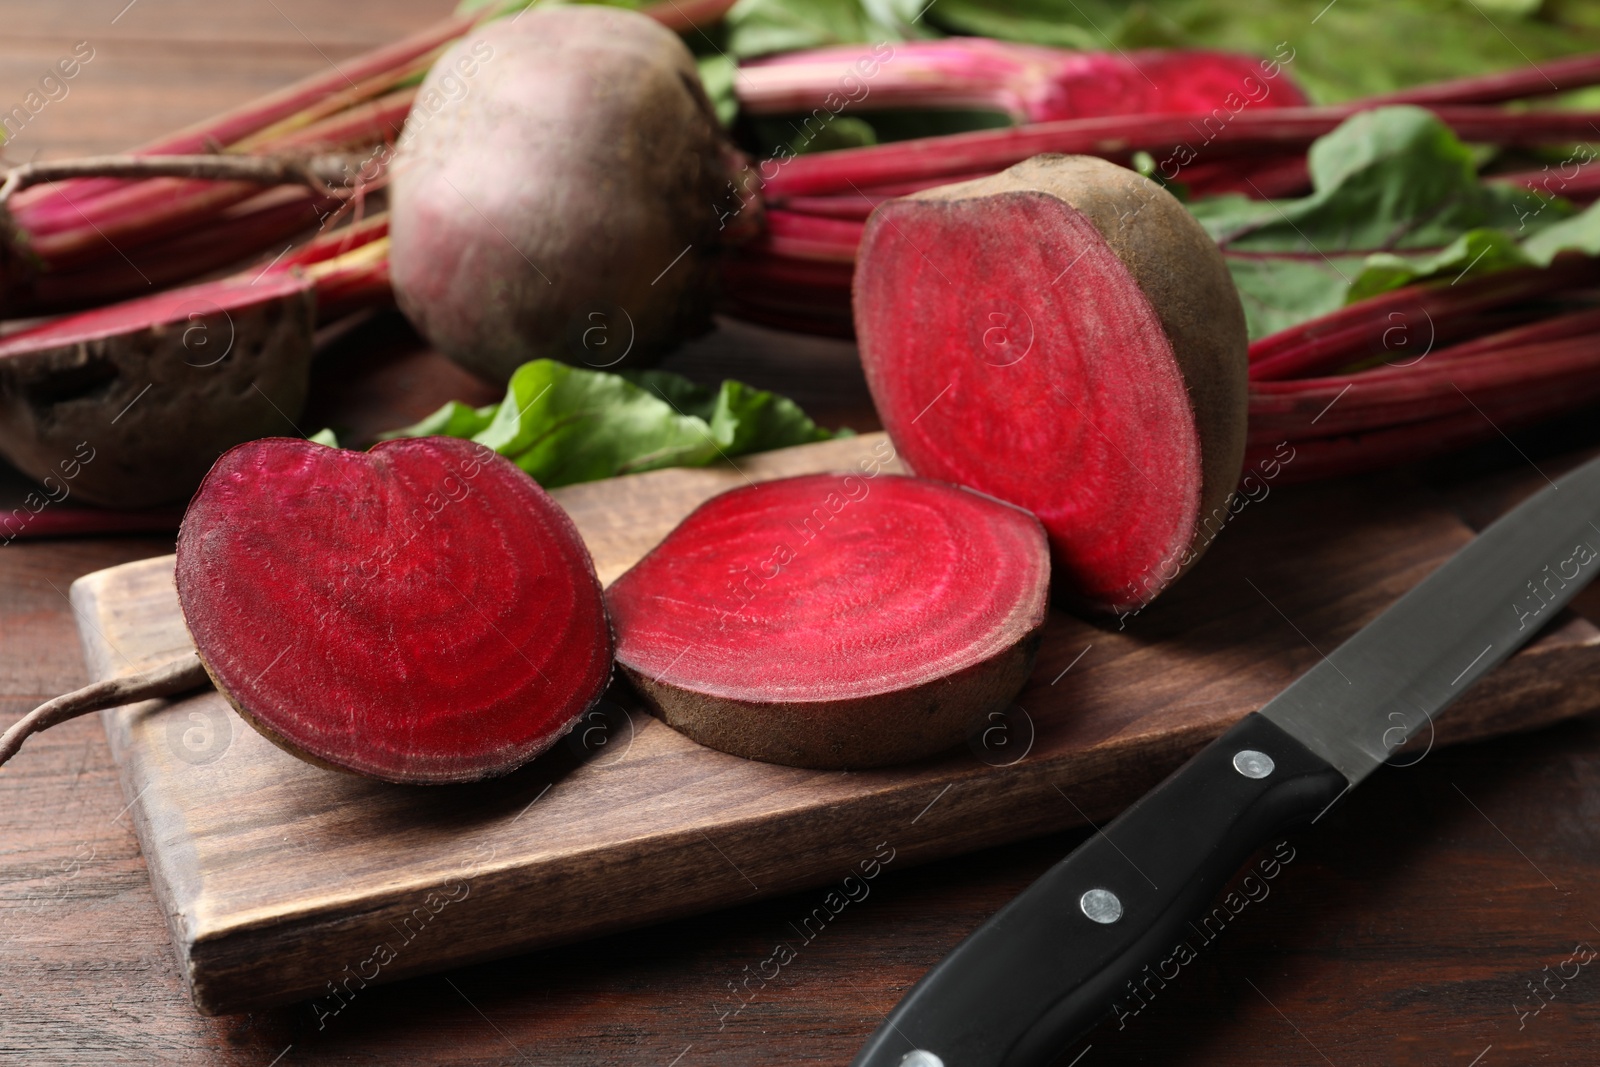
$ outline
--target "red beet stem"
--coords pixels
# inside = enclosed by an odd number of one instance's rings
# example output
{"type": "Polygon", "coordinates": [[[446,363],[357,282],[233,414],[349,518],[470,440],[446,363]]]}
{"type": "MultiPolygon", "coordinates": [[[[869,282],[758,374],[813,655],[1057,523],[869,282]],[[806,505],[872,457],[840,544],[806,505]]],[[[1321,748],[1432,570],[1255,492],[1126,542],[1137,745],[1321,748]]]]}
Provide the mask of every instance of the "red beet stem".
{"type": "MultiPolygon", "coordinates": [[[[159,224],[148,216],[158,206],[171,215],[184,206],[183,195],[195,197],[189,216],[177,215],[180,223],[196,222],[218,204],[214,182],[180,182],[169,179],[128,180],[107,178],[108,187],[93,196],[82,196],[71,188],[101,179],[80,179],[56,184],[62,195],[53,207],[18,213],[16,218],[30,238],[32,253],[49,262],[52,256],[52,241],[84,243],[87,235],[116,230],[124,233],[124,243],[132,231],[147,230],[159,224]]],[[[398,137],[416,92],[410,87],[357,105],[320,121],[295,125],[266,140],[252,139],[252,154],[300,154],[303,150],[332,151],[362,148],[398,137]]],[[[240,186],[240,198],[250,195],[249,187],[240,186]]],[[[223,155],[243,154],[237,145],[223,155]]],[[[17,202],[30,194],[19,194],[17,202]]]]}
{"type": "Polygon", "coordinates": [[[1586,165],[1596,158],[1591,151],[1580,164],[1575,155],[1556,166],[1555,171],[1549,165],[1538,171],[1526,171],[1487,175],[1485,181],[1518,186],[1554,196],[1560,196],[1582,203],[1590,202],[1600,196],[1600,167],[1586,165]],[[1574,167],[1574,172],[1570,177],[1563,173],[1569,167],[1574,167]]]}
{"type": "Polygon", "coordinates": [[[341,228],[326,231],[285,257],[278,265],[285,267],[297,265],[305,266],[331,259],[388,236],[389,217],[387,213],[380,212],[341,228]]]}
{"type": "Polygon", "coordinates": [[[16,540],[87,536],[101,534],[160,533],[178,530],[183,509],[114,510],[79,506],[56,506],[48,503],[35,513],[25,506],[0,514],[0,546],[16,540]]]}
{"type": "Polygon", "coordinates": [[[328,324],[357,311],[390,306],[395,302],[390,278],[387,237],[377,237],[335,256],[319,260],[304,268],[306,275],[312,279],[317,298],[317,321],[319,325],[328,324]]]}
{"type": "Polygon", "coordinates": [[[728,269],[724,272],[723,289],[728,292],[765,296],[776,299],[793,298],[803,293],[832,295],[842,293],[847,311],[854,266],[830,260],[809,260],[762,254],[758,248],[750,250],[743,250],[728,259],[728,269]]]}
{"type": "Polygon", "coordinates": [[[1197,162],[1183,171],[1178,178],[1193,197],[1238,193],[1256,199],[1280,199],[1301,196],[1311,191],[1311,181],[1304,151],[1285,155],[1265,155],[1256,160],[1224,159],[1197,162]]]}
{"type": "Polygon", "coordinates": [[[1366,98],[1362,102],[1366,107],[1408,103],[1426,106],[1438,104],[1490,104],[1549,95],[1600,84],[1600,52],[1547,61],[1513,70],[1432,83],[1366,98]]]}
{"type": "MultiPolygon", "coordinates": [[[[935,137],[766,161],[761,168],[767,200],[778,203],[788,196],[851,193],[865,187],[938,178],[980,171],[996,171],[1041,153],[1087,154],[1122,162],[1137,149],[1154,153],[1164,176],[1181,180],[1182,168],[1205,152],[1208,159],[1217,149],[1245,153],[1302,149],[1365,107],[1364,103],[1323,108],[1290,108],[1240,111],[1222,125],[1210,115],[1115,116],[1061,121],[935,137]]],[[[1512,112],[1486,107],[1435,107],[1434,112],[1464,140],[1505,145],[1532,145],[1581,140],[1593,134],[1600,116],[1590,112],[1512,112]]]]}
{"type": "Polygon", "coordinates": [[[774,256],[836,263],[853,264],[864,227],[862,222],[829,218],[781,210],[767,211],[767,231],[759,246],[774,256]]]}
{"type": "Polygon", "coordinates": [[[1477,339],[1452,346],[1427,357],[1432,362],[1447,361],[1522,346],[1538,344],[1600,332],[1600,308],[1592,307],[1541,319],[1532,323],[1488,334],[1477,339]]]}
{"type": "Polygon", "coordinates": [[[1021,123],[1100,115],[1203,112],[1231,94],[1242,99],[1248,85],[1256,107],[1304,106],[1307,98],[1289,79],[1274,80],[1263,73],[1266,62],[1239,55],[1193,50],[1145,50],[1128,53],[1080,52],[980,38],[949,39],[827,48],[758,60],[741,66],[736,88],[743,111],[755,115],[807,112],[830,117],[846,107],[975,109],[999,112],[1021,123]]]}
{"type": "Polygon", "coordinates": [[[16,294],[15,306],[24,306],[32,313],[47,314],[96,306],[112,300],[126,299],[231,265],[272,247],[285,248],[299,235],[335,216],[346,204],[293,188],[282,188],[266,191],[221,213],[204,229],[191,229],[131,251],[127,260],[121,256],[39,276],[25,293],[16,294]]]}
{"type": "Polygon", "coordinates": [[[1550,268],[1505,271],[1457,284],[1434,283],[1406,287],[1362,301],[1256,341],[1250,347],[1252,381],[1271,381],[1324,373],[1384,350],[1384,339],[1392,330],[1405,329],[1414,336],[1425,330],[1447,334],[1455,317],[1462,312],[1481,312],[1593,282],[1600,276],[1600,263],[1586,257],[1565,256],[1550,268]]]}
{"type": "MultiPolygon", "coordinates": [[[[30,230],[29,249],[47,269],[62,269],[89,259],[120,259],[117,249],[125,251],[162,234],[193,226],[254,195],[260,187],[246,182],[170,179],[142,180],[107,193],[88,206],[74,205],[70,225],[30,230]]],[[[267,146],[282,154],[316,148],[324,151],[355,148],[393,139],[402,127],[414,90],[405,90],[286,134],[267,146]]],[[[382,178],[388,154],[375,149],[353,177],[370,185],[382,178]]]]}
{"type": "MultiPolygon", "coordinates": [[[[1293,441],[1293,458],[1282,464],[1281,483],[1299,482],[1363,473],[1393,467],[1397,461],[1413,462],[1442,455],[1470,445],[1493,439],[1549,418],[1575,411],[1600,401],[1600,374],[1555,382],[1547,388],[1517,393],[1502,399],[1487,395],[1475,399],[1476,407],[1450,415],[1357,434],[1293,441]]],[[[1272,457],[1283,437],[1253,436],[1245,456],[1246,469],[1272,457]]]]}
{"type": "MultiPolygon", "coordinates": [[[[404,39],[341,62],[340,69],[307,78],[143,146],[136,151],[149,154],[173,154],[195,152],[231,145],[247,136],[316,105],[319,101],[346,93],[351,81],[362,82],[408,66],[412,61],[464,35],[479,21],[479,17],[450,17],[404,39]]],[[[107,179],[87,179],[71,188],[57,188],[53,192],[41,190],[35,202],[47,202],[55,196],[69,196],[75,203],[97,189],[119,187],[122,183],[107,179]]],[[[21,224],[29,225],[24,210],[31,205],[17,204],[21,224]]]]}
{"type": "Polygon", "coordinates": [[[785,196],[782,201],[784,208],[793,212],[831,218],[856,219],[864,222],[878,205],[889,200],[943,185],[990,176],[995,171],[984,169],[971,172],[877,185],[857,185],[845,193],[831,193],[814,196],[785,196]]]}
{"type": "Polygon", "coordinates": [[[1250,397],[1250,434],[1253,441],[1326,437],[1375,430],[1401,423],[1441,417],[1469,410],[1477,397],[1504,404],[1516,397],[1536,395],[1577,382],[1600,368],[1600,350],[1587,335],[1534,344],[1525,344],[1401,368],[1383,368],[1345,377],[1254,384],[1250,397]]]}

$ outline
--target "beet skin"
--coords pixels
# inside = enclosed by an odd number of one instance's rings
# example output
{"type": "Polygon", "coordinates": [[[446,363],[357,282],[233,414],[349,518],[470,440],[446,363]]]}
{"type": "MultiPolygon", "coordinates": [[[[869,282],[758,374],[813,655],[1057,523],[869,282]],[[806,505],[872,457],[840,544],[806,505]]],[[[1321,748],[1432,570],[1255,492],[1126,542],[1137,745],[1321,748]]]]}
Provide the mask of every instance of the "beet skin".
{"type": "Polygon", "coordinates": [[[609,7],[564,5],[530,10],[475,31],[442,55],[422,86],[418,102],[443,101],[438,108],[414,107],[393,170],[391,271],[397,299],[410,320],[444,353],[484,377],[503,383],[522,362],[545,357],[598,368],[646,360],[709,326],[710,270],[718,243],[718,203],[728,189],[725,141],[689,51],[677,36],[644,15],[609,7]]]}

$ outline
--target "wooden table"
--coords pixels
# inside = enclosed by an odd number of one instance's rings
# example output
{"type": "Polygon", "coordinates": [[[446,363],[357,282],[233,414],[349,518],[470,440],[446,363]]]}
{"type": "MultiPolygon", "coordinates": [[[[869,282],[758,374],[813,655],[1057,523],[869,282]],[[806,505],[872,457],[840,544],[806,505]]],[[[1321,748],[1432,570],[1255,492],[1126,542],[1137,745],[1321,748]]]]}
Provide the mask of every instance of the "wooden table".
{"type": "MultiPolygon", "coordinates": [[[[0,1063],[293,1065],[311,1063],[750,1065],[843,1064],[904,990],[972,927],[1061,856],[1081,835],[1058,836],[917,868],[890,870],[753,999],[731,993],[822,896],[806,892],[597,941],[362,992],[322,1027],[306,1005],[223,1019],[198,1016],[185,997],[98,722],[91,717],[40,736],[0,778],[0,1063]]],[[[1600,965],[1590,964],[1564,983],[1554,976],[1580,943],[1600,947],[1600,718],[1517,738],[1430,754],[1415,767],[1385,770],[1292,844],[1296,855],[1270,889],[1121,1030],[1110,1020],[1060,1063],[1269,1066],[1600,1064],[1600,965]]],[[[449,8],[448,0],[240,0],[229,5],[176,0],[0,2],[0,111],[22,98],[47,66],[87,39],[96,51],[65,99],[50,103],[6,149],[10,160],[119,149],[420,26],[449,8]]],[[[0,549],[0,725],[85,677],[65,590],[88,570],[172,550],[170,539],[128,538],[13,544],[0,549]]],[[[321,370],[318,405],[305,421],[369,429],[421,414],[451,395],[482,402],[495,394],[419,347],[395,319],[377,319],[333,347],[321,370]]],[[[873,425],[848,345],[780,342],[748,331],[702,344],[670,365],[702,376],[729,373],[791,393],[829,422],[873,425]]],[[[1417,493],[1440,493],[1476,524],[1544,482],[1516,449],[1498,444],[1412,474],[1417,493]]],[[[1547,432],[1516,435],[1518,448],[1547,471],[1573,450],[1600,445],[1593,411],[1547,432]]]]}

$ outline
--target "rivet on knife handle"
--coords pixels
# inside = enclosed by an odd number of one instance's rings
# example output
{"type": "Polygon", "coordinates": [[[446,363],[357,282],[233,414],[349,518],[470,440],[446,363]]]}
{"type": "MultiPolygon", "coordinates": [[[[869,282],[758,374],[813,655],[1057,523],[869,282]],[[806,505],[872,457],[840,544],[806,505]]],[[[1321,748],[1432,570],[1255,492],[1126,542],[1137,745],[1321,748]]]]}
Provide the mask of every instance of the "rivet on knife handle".
{"type": "Polygon", "coordinates": [[[1252,714],[1043,876],[964,941],[905,997],[855,1059],[855,1067],[1037,1067],[1051,1063],[1067,1043],[1105,1015],[1149,962],[1167,954],[1248,856],[1291,824],[1312,819],[1349,786],[1345,777],[1269,721],[1252,714]]]}

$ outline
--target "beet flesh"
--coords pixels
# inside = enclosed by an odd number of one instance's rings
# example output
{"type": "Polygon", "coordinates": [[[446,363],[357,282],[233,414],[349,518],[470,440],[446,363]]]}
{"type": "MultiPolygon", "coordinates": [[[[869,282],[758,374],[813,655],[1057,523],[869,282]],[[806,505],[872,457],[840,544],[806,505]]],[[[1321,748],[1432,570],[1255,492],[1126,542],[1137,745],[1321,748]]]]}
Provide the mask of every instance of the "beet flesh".
{"type": "Polygon", "coordinates": [[[471,781],[510,772],[552,745],[598,700],[610,677],[612,641],[592,561],[569,517],[536,483],[508,461],[469,441],[441,438],[396,439],[359,454],[285,438],[268,438],[229,450],[209,473],[185,515],[177,546],[176,579],[180,603],[199,654],[218,689],[255,728],[290,752],[323,765],[394,782],[427,784],[471,781]]]}
{"type": "Polygon", "coordinates": [[[315,297],[311,281],[287,272],[266,274],[253,284],[241,277],[206,283],[77,314],[18,332],[0,340],[0,456],[53,491],[65,490],[80,501],[116,508],[139,508],[186,499],[223,451],[246,440],[291,431],[305,400],[313,345],[315,297]]]}
{"type": "Polygon", "coordinates": [[[1197,559],[1223,520],[1241,468],[1246,422],[1246,332],[1241,304],[1216,245],[1175,199],[1143,176],[1090,157],[1040,156],[990,178],[935,189],[882,205],[866,225],[852,299],[861,353],[876,408],[906,464],[920,475],[973,487],[1034,511],[1049,532],[1057,595],[1071,605],[1098,611],[1130,611],[1148,603],[1197,559]]]}
{"type": "Polygon", "coordinates": [[[436,347],[477,374],[503,383],[523,363],[541,357],[601,367],[645,360],[708,327],[711,269],[718,243],[718,203],[728,195],[727,146],[690,53],[678,37],[648,17],[616,8],[580,5],[537,8],[479,29],[444,53],[423,84],[397,153],[392,186],[392,278],[399,306],[436,347]]]}
{"type": "Polygon", "coordinates": [[[607,591],[620,667],[669,724],[703,744],[747,758],[814,768],[858,768],[910,761],[956,745],[990,712],[1006,708],[1030,674],[1048,601],[1049,563],[1045,533],[1036,519],[1019,509],[957,487],[904,476],[820,474],[767,482],[726,492],[702,505],[607,591]]]}

